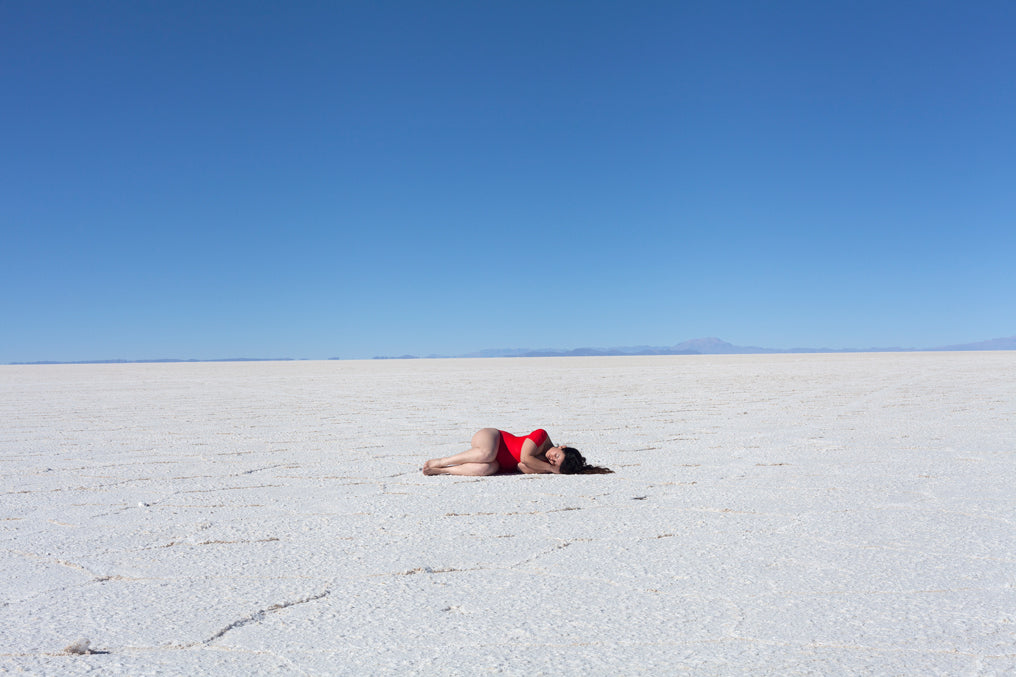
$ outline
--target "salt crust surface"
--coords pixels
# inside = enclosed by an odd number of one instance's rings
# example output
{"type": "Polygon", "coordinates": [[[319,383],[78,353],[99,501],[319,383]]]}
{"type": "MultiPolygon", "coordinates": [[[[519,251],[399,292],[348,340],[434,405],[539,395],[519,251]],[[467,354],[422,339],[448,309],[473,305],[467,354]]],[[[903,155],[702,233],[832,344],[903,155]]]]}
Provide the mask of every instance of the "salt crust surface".
{"type": "Polygon", "coordinates": [[[900,674],[999,675],[1016,673],[1016,352],[38,366],[0,366],[0,671],[49,675],[402,674],[900,674]],[[425,459],[464,450],[473,432],[486,425],[523,433],[539,426],[617,472],[608,476],[425,477],[418,471],[425,459]],[[88,637],[94,654],[60,655],[64,646],[88,637]]]}

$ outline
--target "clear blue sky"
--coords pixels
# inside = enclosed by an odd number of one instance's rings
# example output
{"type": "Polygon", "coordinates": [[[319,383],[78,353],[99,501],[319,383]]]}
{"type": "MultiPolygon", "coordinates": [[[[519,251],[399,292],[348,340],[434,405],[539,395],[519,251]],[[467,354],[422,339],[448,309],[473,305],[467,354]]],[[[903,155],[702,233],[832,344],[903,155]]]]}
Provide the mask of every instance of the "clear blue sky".
{"type": "Polygon", "coordinates": [[[255,357],[350,358],[400,354],[457,354],[486,348],[669,345],[702,335],[767,347],[931,346],[1016,335],[1016,2],[855,1],[705,2],[127,2],[3,2],[0,18],[0,361],[255,357]]]}

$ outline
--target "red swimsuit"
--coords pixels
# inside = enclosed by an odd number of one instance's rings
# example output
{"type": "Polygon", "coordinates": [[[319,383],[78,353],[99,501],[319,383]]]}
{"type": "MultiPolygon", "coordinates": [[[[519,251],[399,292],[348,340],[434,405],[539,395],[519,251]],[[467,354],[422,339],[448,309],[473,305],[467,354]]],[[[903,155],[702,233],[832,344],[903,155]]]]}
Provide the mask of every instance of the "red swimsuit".
{"type": "Polygon", "coordinates": [[[549,437],[546,431],[542,429],[538,429],[522,437],[517,437],[504,431],[498,431],[500,436],[496,458],[502,471],[515,471],[521,458],[521,448],[526,439],[532,440],[539,448],[549,437]]]}

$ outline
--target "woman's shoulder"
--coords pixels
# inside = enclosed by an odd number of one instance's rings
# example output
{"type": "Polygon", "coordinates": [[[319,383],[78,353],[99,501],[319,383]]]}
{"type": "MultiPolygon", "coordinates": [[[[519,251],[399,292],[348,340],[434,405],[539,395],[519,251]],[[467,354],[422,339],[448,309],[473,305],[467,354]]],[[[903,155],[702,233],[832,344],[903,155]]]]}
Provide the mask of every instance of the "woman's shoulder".
{"type": "Polygon", "coordinates": [[[538,428],[530,433],[527,437],[533,441],[538,445],[543,444],[541,443],[550,437],[547,431],[541,428],[538,428]]]}

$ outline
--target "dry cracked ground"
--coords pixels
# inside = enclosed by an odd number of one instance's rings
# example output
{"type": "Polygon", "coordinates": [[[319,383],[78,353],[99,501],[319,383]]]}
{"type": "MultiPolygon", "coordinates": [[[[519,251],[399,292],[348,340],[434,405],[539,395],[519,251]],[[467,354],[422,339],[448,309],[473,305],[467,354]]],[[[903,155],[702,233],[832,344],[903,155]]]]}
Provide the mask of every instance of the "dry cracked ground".
{"type": "Polygon", "coordinates": [[[0,671],[71,675],[97,670],[103,674],[616,674],[1006,674],[1016,671],[1016,442],[1016,353],[895,354],[37,366],[0,366],[0,671]],[[475,430],[487,425],[522,433],[541,426],[616,472],[606,476],[423,477],[423,460],[462,450],[475,430]]]}

